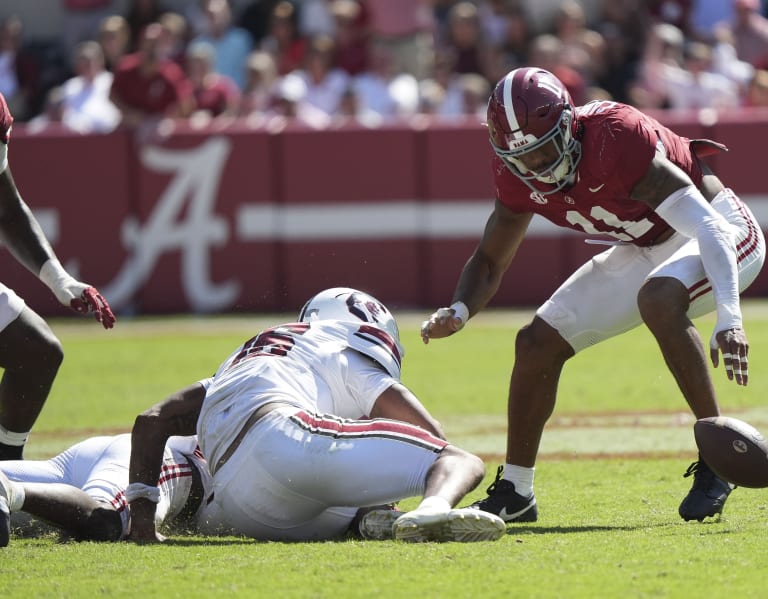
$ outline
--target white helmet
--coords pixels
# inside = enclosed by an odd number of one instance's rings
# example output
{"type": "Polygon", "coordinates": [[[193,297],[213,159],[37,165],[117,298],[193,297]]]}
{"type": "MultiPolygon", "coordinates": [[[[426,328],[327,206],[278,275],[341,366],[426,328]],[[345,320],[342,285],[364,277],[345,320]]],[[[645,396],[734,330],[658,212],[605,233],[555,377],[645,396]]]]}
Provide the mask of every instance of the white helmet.
{"type": "Polygon", "coordinates": [[[394,340],[400,359],[404,356],[405,352],[400,342],[399,330],[394,317],[385,305],[370,295],[355,289],[343,287],[325,289],[307,301],[301,310],[298,318],[300,322],[307,322],[315,320],[335,320],[349,322],[362,322],[367,323],[387,333],[394,340]]]}

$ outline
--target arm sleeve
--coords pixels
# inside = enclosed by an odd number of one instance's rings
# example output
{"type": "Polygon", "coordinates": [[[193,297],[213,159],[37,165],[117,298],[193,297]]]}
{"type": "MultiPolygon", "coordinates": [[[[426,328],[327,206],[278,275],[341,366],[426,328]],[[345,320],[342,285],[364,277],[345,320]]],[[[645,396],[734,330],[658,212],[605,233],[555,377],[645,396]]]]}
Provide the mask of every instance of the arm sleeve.
{"type": "Polygon", "coordinates": [[[680,233],[698,241],[703,267],[712,286],[717,310],[717,319],[715,333],[725,330],[743,327],[739,298],[737,255],[734,238],[730,226],[723,216],[714,210],[695,186],[691,185],[674,192],[657,207],[656,212],[680,233]]]}

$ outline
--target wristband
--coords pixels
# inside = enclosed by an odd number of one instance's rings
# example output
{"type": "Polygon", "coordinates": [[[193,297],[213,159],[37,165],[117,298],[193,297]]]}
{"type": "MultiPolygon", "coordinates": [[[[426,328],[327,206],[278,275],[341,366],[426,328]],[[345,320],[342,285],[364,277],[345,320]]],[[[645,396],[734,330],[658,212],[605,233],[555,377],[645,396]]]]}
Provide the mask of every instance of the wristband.
{"type": "Polygon", "coordinates": [[[454,317],[461,320],[462,324],[466,324],[469,318],[469,312],[466,304],[460,301],[456,301],[449,307],[454,310],[454,317]]]}
{"type": "Polygon", "coordinates": [[[146,499],[154,503],[159,503],[160,497],[160,489],[156,486],[152,486],[136,482],[128,485],[125,491],[125,495],[126,499],[129,503],[137,499],[146,499]]]}

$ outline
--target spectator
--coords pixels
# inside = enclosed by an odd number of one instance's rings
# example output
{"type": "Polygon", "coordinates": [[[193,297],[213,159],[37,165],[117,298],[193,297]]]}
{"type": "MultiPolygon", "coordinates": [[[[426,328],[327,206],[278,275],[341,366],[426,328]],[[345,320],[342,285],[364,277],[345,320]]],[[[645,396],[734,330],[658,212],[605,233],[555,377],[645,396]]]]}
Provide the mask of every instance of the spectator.
{"type": "Polygon", "coordinates": [[[705,108],[724,109],[737,107],[740,103],[738,87],[726,77],[712,71],[712,55],[711,48],[703,42],[691,42],[686,46],[684,64],[682,68],[671,65],[664,66],[659,74],[662,87],[672,109],[698,109],[705,108]]]}
{"type": "Polygon", "coordinates": [[[187,117],[191,112],[194,104],[190,82],[180,67],[171,60],[161,58],[159,50],[159,40],[162,34],[162,29],[160,23],[152,23],[144,29],[139,51],[123,58],[115,71],[110,98],[122,113],[122,123],[131,126],[136,126],[143,123],[154,124],[163,117],[187,117]]]}
{"type": "Polygon", "coordinates": [[[556,13],[555,20],[555,35],[561,40],[561,48],[562,62],[579,73],[588,84],[594,83],[603,73],[605,68],[605,40],[599,32],[586,28],[586,17],[583,6],[574,0],[562,0],[556,13]]]}
{"type": "Polygon", "coordinates": [[[77,44],[83,41],[92,40],[97,37],[100,25],[113,11],[113,0],[61,0],[62,10],[62,35],[61,39],[62,49],[66,56],[72,56],[77,44]]]}
{"type": "Polygon", "coordinates": [[[445,96],[445,89],[435,79],[430,78],[419,81],[419,106],[418,113],[424,115],[437,115],[440,108],[443,103],[445,96]]]}
{"type": "Polygon", "coordinates": [[[130,42],[130,52],[137,52],[142,41],[143,30],[152,23],[156,23],[164,12],[160,0],[131,0],[129,8],[125,15],[125,18],[128,25],[131,37],[130,42]]]}
{"type": "Polygon", "coordinates": [[[251,0],[244,8],[240,14],[237,22],[238,26],[249,32],[255,46],[260,47],[270,28],[270,19],[275,7],[281,0],[251,0]]]}
{"type": "Polygon", "coordinates": [[[127,21],[123,16],[117,15],[113,15],[104,19],[100,25],[97,39],[101,46],[105,59],[105,68],[113,73],[120,60],[130,51],[130,28],[127,21]]]}
{"type": "Polygon", "coordinates": [[[302,67],[307,49],[307,41],[299,34],[295,7],[289,2],[284,0],[276,4],[269,20],[269,30],[262,42],[261,49],[271,54],[276,62],[279,75],[285,75],[302,67]]]}
{"type": "Polygon", "coordinates": [[[649,16],[653,22],[669,23],[677,27],[687,35],[689,34],[689,29],[692,7],[695,0],[650,0],[648,8],[649,16]]]}
{"type": "Polygon", "coordinates": [[[684,35],[680,29],[667,23],[659,23],[652,27],[638,71],[637,79],[631,83],[629,92],[631,103],[640,108],[669,108],[668,91],[662,83],[664,77],[663,73],[668,70],[678,70],[683,68],[684,54],[684,35]]]}
{"type": "Polygon", "coordinates": [[[27,109],[28,99],[19,77],[17,61],[21,50],[23,26],[21,20],[15,16],[10,16],[0,21],[0,92],[5,98],[11,112],[19,116],[24,115],[27,109]]]}
{"type": "Polygon", "coordinates": [[[477,8],[472,2],[462,1],[454,5],[449,12],[447,34],[443,51],[451,52],[454,56],[453,70],[458,74],[475,73],[487,76],[491,50],[483,41],[477,8]]]}
{"type": "Polygon", "coordinates": [[[301,35],[308,39],[319,36],[335,36],[335,25],[334,18],[330,9],[328,0],[298,0],[298,29],[301,35]]]}
{"type": "Polygon", "coordinates": [[[189,46],[186,56],[186,64],[187,74],[191,82],[195,101],[195,109],[197,113],[203,113],[210,117],[233,116],[238,115],[241,96],[240,91],[235,83],[225,75],[216,72],[212,69],[215,62],[215,50],[211,45],[204,42],[197,42],[189,46]]]}
{"type": "Polygon", "coordinates": [[[409,116],[414,114],[418,111],[419,103],[419,85],[417,80],[412,74],[395,72],[392,51],[388,46],[373,44],[371,48],[371,66],[369,70],[357,76],[353,80],[352,86],[357,100],[358,116],[365,121],[390,119],[399,116],[409,116]]]}
{"type": "Polygon", "coordinates": [[[447,91],[445,100],[437,113],[442,117],[455,118],[473,117],[480,120],[480,122],[485,122],[486,115],[487,101],[490,91],[490,85],[485,77],[475,73],[466,73],[458,76],[452,86],[447,91]]]}
{"type": "Polygon", "coordinates": [[[305,65],[303,69],[290,73],[284,77],[288,82],[288,86],[293,86],[298,89],[298,85],[291,81],[296,79],[300,80],[305,89],[301,102],[326,115],[331,116],[338,111],[340,102],[348,84],[349,76],[341,70],[334,67],[333,59],[335,47],[332,38],[322,36],[311,40],[305,59],[305,65]]]}
{"type": "Polygon", "coordinates": [[[390,47],[393,53],[396,71],[410,73],[418,79],[423,79],[431,73],[434,53],[434,22],[432,0],[365,0],[365,5],[368,11],[370,28],[373,42],[390,47]]]}
{"type": "Polygon", "coordinates": [[[665,82],[668,92],[671,108],[714,108],[720,110],[737,107],[740,103],[739,90],[735,83],[724,76],[712,71],[712,49],[706,44],[702,42],[691,42],[686,46],[685,55],[685,64],[683,69],[671,68],[667,70],[670,76],[665,82]]]}
{"type": "Polygon", "coordinates": [[[689,34],[693,39],[707,43],[712,43],[716,38],[717,30],[722,24],[732,22],[735,15],[734,6],[730,0],[721,0],[714,2],[711,0],[693,0],[693,5],[691,10],[689,26],[689,34]]]}
{"type": "Polygon", "coordinates": [[[29,119],[27,123],[27,132],[34,134],[43,133],[50,130],[52,126],[64,128],[64,105],[62,88],[56,85],[47,92],[42,112],[29,119]]]}
{"type": "Polygon", "coordinates": [[[160,52],[162,56],[175,62],[184,69],[185,65],[185,58],[187,43],[187,22],[179,13],[165,12],[159,17],[158,21],[162,27],[162,34],[160,40],[160,52]]]}
{"type": "Polygon", "coordinates": [[[580,104],[585,101],[587,84],[582,75],[563,61],[562,43],[557,36],[549,34],[542,34],[537,36],[532,40],[529,50],[529,63],[549,71],[554,74],[567,88],[576,103],[580,104]]]}
{"type": "Polygon", "coordinates": [[[331,0],[331,11],[335,20],[335,37],[336,45],[335,64],[351,76],[358,75],[367,70],[369,66],[368,48],[369,40],[367,21],[367,16],[361,4],[356,0],[331,0]]]}
{"type": "Polygon", "coordinates": [[[227,0],[204,0],[205,15],[208,23],[208,32],[193,39],[197,42],[206,42],[212,45],[216,52],[216,62],[214,70],[219,73],[227,76],[235,82],[239,89],[243,89],[245,82],[245,67],[248,56],[253,49],[253,42],[248,32],[233,25],[231,8],[227,0]]]}
{"type": "Polygon", "coordinates": [[[744,105],[750,108],[764,108],[768,107],[768,70],[756,70],[747,88],[744,105]]]}
{"type": "Polygon", "coordinates": [[[725,38],[730,40],[735,48],[738,59],[749,63],[757,68],[768,67],[768,19],[760,14],[760,7],[759,0],[733,0],[734,18],[729,22],[721,23],[716,32],[716,38],[721,39],[725,38]]]}
{"type": "Polygon", "coordinates": [[[258,113],[266,113],[270,107],[275,91],[275,85],[277,81],[277,67],[271,54],[263,51],[255,51],[250,55],[246,64],[246,82],[241,101],[241,115],[247,115],[258,113]]]}
{"type": "Polygon", "coordinates": [[[104,69],[104,57],[100,45],[95,40],[79,43],[74,52],[75,77],[68,79],[62,86],[63,122],[66,127],[81,133],[105,133],[114,129],[120,121],[120,113],[109,98],[113,75],[104,69]]]}
{"type": "Polygon", "coordinates": [[[529,20],[519,3],[506,3],[505,33],[502,42],[496,46],[489,65],[489,80],[498,80],[508,71],[526,64],[528,59],[528,50],[531,36],[529,20]]]}

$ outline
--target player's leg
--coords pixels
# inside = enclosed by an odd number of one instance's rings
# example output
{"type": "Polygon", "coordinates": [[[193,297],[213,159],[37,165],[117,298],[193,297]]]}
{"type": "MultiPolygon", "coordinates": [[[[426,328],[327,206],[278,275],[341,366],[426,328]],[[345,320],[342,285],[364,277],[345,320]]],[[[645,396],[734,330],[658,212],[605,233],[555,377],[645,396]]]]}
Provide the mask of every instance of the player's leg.
{"type": "MultiPolygon", "coordinates": [[[[235,452],[214,474],[214,505],[208,510],[219,518],[218,526],[260,539],[283,540],[318,540],[343,535],[355,513],[349,510],[343,525],[332,531],[328,527],[328,510],[344,506],[359,507],[391,503],[405,498],[432,493],[447,506],[441,517],[448,521],[450,508],[482,479],[484,468],[479,458],[453,448],[446,450],[446,443],[418,427],[400,422],[380,419],[357,421],[309,413],[292,408],[274,410],[259,420],[243,439],[235,452]]],[[[484,515],[470,514],[466,520],[476,520],[486,527],[493,525],[495,534],[499,534],[498,521],[484,515]]]]}
{"type": "Polygon", "coordinates": [[[508,522],[531,522],[538,518],[538,509],[533,491],[534,467],[544,426],[551,415],[555,404],[560,375],[565,362],[577,352],[640,325],[641,321],[636,302],[636,294],[653,265],[646,251],[630,246],[616,246],[596,256],[577,270],[539,309],[533,321],[519,332],[516,340],[515,361],[509,387],[508,414],[507,463],[498,471],[496,480],[488,489],[488,497],[472,505],[477,508],[500,515],[508,522]]]}
{"type": "Polygon", "coordinates": [[[11,512],[23,511],[58,528],[79,539],[100,540],[117,540],[127,531],[128,519],[123,492],[128,483],[128,463],[130,455],[130,434],[94,437],[77,443],[51,459],[38,461],[26,460],[3,461],[0,465],[0,477],[15,488],[23,490],[24,501],[12,507],[11,512]]]}
{"type": "Polygon", "coordinates": [[[9,289],[0,284],[0,365],[4,370],[0,386],[0,459],[21,459],[28,434],[42,409],[63,359],[63,351],[60,343],[44,320],[30,309],[9,289]]]}
{"type": "MultiPolygon", "coordinates": [[[[691,319],[713,311],[715,307],[710,285],[702,264],[697,243],[690,241],[681,247],[671,256],[656,267],[638,294],[638,304],[644,321],[655,337],[667,364],[695,417],[700,418],[719,415],[719,407],[710,373],[707,346],[702,340],[691,319]]],[[[758,224],[749,210],[730,190],[724,190],[713,200],[712,206],[734,225],[738,259],[740,291],[749,286],[759,273],[765,257],[765,244],[758,224]]],[[[680,506],[680,516],[687,520],[698,520],[721,513],[732,487],[714,475],[704,462],[700,461],[691,465],[685,476],[695,475],[692,487],[680,506]]]]}

